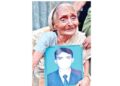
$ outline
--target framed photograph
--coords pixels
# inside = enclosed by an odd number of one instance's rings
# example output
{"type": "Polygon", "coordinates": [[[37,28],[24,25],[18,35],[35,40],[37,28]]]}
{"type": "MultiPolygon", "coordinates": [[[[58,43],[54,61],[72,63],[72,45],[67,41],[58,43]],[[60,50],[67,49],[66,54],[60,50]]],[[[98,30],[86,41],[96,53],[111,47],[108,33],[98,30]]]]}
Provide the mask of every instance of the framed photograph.
{"type": "Polygon", "coordinates": [[[44,61],[45,63],[45,86],[75,86],[78,82],[78,81],[82,80],[83,76],[83,56],[82,54],[83,50],[81,46],[79,45],[71,45],[67,46],[53,46],[46,49],[44,61]]]}

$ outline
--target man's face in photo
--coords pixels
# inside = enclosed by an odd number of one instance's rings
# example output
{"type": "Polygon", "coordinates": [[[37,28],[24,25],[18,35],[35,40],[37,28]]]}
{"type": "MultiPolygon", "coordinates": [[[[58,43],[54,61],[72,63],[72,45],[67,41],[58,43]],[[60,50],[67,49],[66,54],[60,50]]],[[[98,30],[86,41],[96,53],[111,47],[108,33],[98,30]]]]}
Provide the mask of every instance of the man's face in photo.
{"type": "Polygon", "coordinates": [[[61,52],[61,53],[57,55],[57,60],[56,58],[55,62],[58,66],[60,69],[66,69],[70,68],[72,63],[74,60],[71,54],[65,53],[66,52],[61,52]]]}

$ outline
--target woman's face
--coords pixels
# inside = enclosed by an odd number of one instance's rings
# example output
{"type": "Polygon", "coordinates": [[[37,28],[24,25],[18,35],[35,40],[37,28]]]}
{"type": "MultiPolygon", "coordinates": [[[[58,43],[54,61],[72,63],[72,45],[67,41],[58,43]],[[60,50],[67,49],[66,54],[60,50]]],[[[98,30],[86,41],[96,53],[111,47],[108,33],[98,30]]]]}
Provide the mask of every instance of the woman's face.
{"type": "Polygon", "coordinates": [[[56,18],[54,22],[54,27],[57,31],[57,32],[59,35],[70,36],[74,35],[77,29],[78,25],[78,23],[77,14],[73,8],[74,7],[69,6],[65,5],[67,6],[60,6],[57,10],[56,14],[56,18]]]}

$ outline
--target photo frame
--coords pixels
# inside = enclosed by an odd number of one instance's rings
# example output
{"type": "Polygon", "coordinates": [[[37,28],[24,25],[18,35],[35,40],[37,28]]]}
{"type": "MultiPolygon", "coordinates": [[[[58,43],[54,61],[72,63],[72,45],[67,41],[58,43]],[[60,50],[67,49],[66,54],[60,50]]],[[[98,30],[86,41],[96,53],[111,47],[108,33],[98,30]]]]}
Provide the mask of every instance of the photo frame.
{"type": "MultiPolygon", "coordinates": [[[[45,54],[45,58],[43,59],[45,59],[44,63],[45,67],[45,86],[54,86],[51,84],[52,85],[47,84],[49,83],[48,80],[48,75],[53,72],[58,70],[59,68],[55,62],[55,60],[54,62],[55,58],[54,54],[57,49],[62,48],[66,48],[72,50],[74,59],[74,61],[71,65],[71,69],[72,68],[76,70],[81,71],[81,78],[83,78],[83,55],[82,54],[83,50],[81,46],[79,45],[70,45],[68,46],[54,46],[47,48],[45,54]]],[[[58,79],[56,75],[55,77],[53,76],[54,77],[50,78],[54,80],[56,77],[56,82],[57,86],[62,86],[62,84],[61,84],[57,81],[58,79]]],[[[70,84],[71,83],[69,80],[69,85],[70,86],[76,86],[74,85],[78,83],[77,82],[75,83],[70,84]]]]}

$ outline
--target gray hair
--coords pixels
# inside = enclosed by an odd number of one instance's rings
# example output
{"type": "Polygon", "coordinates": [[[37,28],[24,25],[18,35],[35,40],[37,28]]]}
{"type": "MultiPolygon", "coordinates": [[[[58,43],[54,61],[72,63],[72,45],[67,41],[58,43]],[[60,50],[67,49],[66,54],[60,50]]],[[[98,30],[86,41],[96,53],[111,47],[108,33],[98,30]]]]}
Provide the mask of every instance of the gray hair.
{"type": "Polygon", "coordinates": [[[48,19],[48,23],[51,30],[53,30],[54,26],[53,28],[53,16],[55,9],[56,8],[53,8],[49,15],[48,19]]]}

